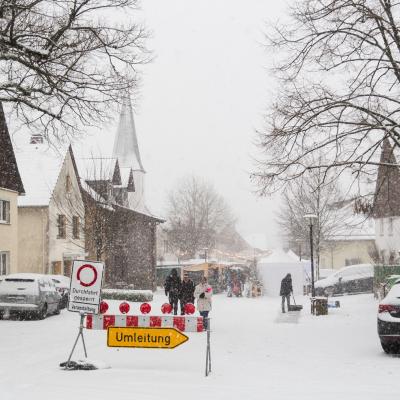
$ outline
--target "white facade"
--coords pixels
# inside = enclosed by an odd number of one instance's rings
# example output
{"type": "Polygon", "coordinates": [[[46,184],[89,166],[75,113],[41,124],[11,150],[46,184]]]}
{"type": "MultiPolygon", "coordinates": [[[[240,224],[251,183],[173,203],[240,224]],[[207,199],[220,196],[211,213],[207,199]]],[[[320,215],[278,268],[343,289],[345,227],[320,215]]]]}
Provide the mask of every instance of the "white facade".
{"type": "Polygon", "coordinates": [[[26,195],[18,200],[18,249],[19,253],[18,264],[18,272],[50,273],[70,275],[72,259],[85,258],[84,219],[84,207],[77,176],[74,166],[71,149],[62,156],[43,145],[26,146],[22,152],[16,154],[20,167],[21,177],[26,189],[26,195]]]}
{"type": "Polygon", "coordinates": [[[387,260],[390,256],[392,252],[395,258],[399,257],[400,247],[400,217],[387,217],[385,218],[375,218],[375,238],[376,244],[380,253],[380,257],[387,260]]]}

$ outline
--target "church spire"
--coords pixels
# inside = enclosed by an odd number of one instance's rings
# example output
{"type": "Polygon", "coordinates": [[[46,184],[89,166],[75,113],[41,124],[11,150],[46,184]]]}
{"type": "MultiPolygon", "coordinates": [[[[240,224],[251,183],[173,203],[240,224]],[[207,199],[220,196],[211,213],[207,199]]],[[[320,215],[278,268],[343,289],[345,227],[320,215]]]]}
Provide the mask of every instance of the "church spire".
{"type": "Polygon", "coordinates": [[[400,216],[400,205],[399,201],[400,195],[400,171],[394,152],[394,145],[393,147],[387,137],[383,141],[379,167],[374,198],[373,215],[376,218],[382,218],[396,216],[400,216]]]}
{"type": "Polygon", "coordinates": [[[124,98],[120,115],[119,122],[113,149],[113,157],[118,159],[121,167],[127,167],[145,172],[141,160],[135,126],[131,101],[129,94],[124,98]]]}

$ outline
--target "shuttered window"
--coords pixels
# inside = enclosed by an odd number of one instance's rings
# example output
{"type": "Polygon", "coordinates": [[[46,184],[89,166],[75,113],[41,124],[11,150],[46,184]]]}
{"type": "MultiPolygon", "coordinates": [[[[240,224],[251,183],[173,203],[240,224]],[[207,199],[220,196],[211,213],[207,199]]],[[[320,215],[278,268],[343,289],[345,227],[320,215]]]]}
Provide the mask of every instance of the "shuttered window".
{"type": "Polygon", "coordinates": [[[5,200],[0,200],[0,223],[10,223],[10,202],[5,200]]]}
{"type": "Polygon", "coordinates": [[[75,239],[79,239],[80,237],[80,221],[78,216],[73,216],[73,238],[75,239]]]}
{"type": "Polygon", "coordinates": [[[59,215],[58,216],[58,238],[66,238],[66,216],[61,214],[59,215]]]}

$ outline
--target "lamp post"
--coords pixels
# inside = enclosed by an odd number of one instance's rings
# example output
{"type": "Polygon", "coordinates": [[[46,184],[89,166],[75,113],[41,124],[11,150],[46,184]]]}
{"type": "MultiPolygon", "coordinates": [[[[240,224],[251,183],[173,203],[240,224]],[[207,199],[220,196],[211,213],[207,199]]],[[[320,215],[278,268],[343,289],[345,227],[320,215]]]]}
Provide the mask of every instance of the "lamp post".
{"type": "Polygon", "coordinates": [[[309,224],[309,228],[310,246],[310,251],[311,271],[311,281],[312,297],[315,297],[314,276],[314,270],[313,239],[313,228],[314,220],[318,219],[317,218],[317,215],[313,214],[307,214],[303,216],[305,217],[304,218],[308,220],[309,224]]]}
{"type": "Polygon", "coordinates": [[[203,247],[204,253],[204,258],[206,264],[207,262],[207,253],[208,249],[206,246],[204,249],[203,247]]]}
{"type": "Polygon", "coordinates": [[[302,239],[296,239],[295,241],[298,245],[299,261],[303,260],[302,259],[302,239]]]}

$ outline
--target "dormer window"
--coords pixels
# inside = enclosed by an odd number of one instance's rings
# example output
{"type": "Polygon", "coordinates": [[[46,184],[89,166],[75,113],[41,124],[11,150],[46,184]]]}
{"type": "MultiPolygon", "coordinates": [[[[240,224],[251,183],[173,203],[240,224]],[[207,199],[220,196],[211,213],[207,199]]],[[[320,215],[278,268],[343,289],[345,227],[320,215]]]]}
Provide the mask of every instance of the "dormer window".
{"type": "Polygon", "coordinates": [[[30,144],[43,144],[44,140],[43,141],[43,136],[40,134],[32,134],[30,140],[30,144]]]}
{"type": "Polygon", "coordinates": [[[393,236],[393,218],[391,217],[390,216],[389,221],[388,232],[389,236],[393,236]]]}

